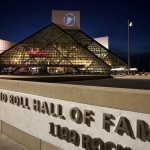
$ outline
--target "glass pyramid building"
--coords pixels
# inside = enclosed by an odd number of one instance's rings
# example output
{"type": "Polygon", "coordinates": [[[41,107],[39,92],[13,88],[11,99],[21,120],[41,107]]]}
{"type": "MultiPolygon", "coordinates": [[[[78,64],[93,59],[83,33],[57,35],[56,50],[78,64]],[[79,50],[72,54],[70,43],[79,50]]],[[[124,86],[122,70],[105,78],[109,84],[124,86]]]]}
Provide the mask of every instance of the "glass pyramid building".
{"type": "Polygon", "coordinates": [[[79,30],[68,30],[60,28],[55,24],[53,23],[48,26],[32,35],[4,52],[0,56],[0,74],[28,74],[26,75],[34,74],[51,74],[49,75],[56,74],[99,74],[106,75],[110,74],[110,69],[116,67],[127,67],[127,64],[110,51],[87,35],[79,30]]]}

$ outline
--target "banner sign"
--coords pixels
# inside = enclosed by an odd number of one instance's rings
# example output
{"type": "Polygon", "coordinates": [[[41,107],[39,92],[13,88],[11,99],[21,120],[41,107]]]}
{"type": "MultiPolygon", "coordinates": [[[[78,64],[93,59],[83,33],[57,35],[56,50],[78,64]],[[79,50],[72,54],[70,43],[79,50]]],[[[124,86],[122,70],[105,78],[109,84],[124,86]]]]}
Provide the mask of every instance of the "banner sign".
{"type": "Polygon", "coordinates": [[[53,10],[52,13],[52,22],[54,23],[60,27],[64,29],[66,29],[79,30],[80,28],[80,11],[69,11],[57,10],[53,10]]]}

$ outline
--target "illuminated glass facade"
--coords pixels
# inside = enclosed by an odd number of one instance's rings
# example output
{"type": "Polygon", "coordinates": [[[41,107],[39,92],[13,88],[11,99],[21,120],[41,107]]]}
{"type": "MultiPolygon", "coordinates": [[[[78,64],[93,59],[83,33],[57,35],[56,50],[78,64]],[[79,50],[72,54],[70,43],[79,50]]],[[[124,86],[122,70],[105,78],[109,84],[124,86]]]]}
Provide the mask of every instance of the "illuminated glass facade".
{"type": "Polygon", "coordinates": [[[92,74],[97,74],[108,75],[111,68],[118,65],[125,66],[126,64],[120,59],[104,47],[85,34],[79,30],[65,30],[52,23],[52,24],[48,26],[29,37],[17,44],[13,47],[4,52],[0,56],[0,70],[1,74],[51,74],[92,74]]]}
{"type": "Polygon", "coordinates": [[[127,64],[121,59],[108,49],[102,45],[86,34],[79,30],[66,30],[66,31],[71,37],[77,41],[84,47],[100,58],[102,60],[112,68],[121,68],[119,67],[127,68],[127,64]]]}

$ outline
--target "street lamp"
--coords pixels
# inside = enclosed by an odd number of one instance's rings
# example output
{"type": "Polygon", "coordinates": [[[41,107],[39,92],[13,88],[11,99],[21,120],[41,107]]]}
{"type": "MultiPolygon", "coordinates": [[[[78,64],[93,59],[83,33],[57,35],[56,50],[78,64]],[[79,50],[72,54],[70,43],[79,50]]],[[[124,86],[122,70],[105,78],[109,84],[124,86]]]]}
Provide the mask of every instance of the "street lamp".
{"type": "Polygon", "coordinates": [[[129,19],[128,21],[128,74],[130,74],[130,27],[134,26],[133,25],[131,21],[129,19]]]}

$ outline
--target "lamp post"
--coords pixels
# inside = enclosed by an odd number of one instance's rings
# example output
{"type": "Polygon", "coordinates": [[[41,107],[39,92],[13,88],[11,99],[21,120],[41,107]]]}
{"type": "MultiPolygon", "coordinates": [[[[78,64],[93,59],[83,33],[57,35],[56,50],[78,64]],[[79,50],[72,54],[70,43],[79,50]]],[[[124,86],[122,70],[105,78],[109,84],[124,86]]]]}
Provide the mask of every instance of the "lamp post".
{"type": "Polygon", "coordinates": [[[150,73],[150,55],[149,57],[149,75],[150,73]]]}
{"type": "Polygon", "coordinates": [[[130,28],[132,25],[132,21],[131,23],[129,19],[128,21],[128,74],[130,74],[130,28]]]}

